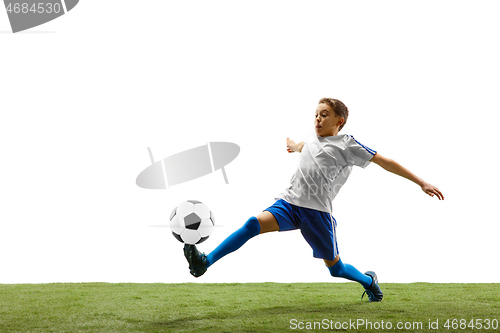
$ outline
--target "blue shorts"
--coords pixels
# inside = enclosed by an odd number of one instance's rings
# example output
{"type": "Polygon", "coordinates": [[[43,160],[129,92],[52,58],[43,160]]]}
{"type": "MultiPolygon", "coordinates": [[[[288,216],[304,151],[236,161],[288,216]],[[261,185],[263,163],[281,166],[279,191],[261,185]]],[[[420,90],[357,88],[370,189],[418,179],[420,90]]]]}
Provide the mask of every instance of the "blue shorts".
{"type": "Polygon", "coordinates": [[[301,207],[291,204],[281,198],[271,206],[265,210],[273,214],[279,225],[280,232],[285,231],[300,229],[303,236],[313,250],[313,256],[320,259],[333,260],[338,254],[338,250],[335,230],[336,222],[334,218],[328,213],[312,209],[301,207]]]}

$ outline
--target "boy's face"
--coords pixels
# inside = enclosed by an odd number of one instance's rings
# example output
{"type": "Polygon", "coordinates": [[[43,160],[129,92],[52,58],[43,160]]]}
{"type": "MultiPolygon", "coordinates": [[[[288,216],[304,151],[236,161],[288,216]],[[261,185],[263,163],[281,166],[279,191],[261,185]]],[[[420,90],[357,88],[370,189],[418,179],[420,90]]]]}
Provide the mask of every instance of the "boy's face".
{"type": "Polygon", "coordinates": [[[315,130],[316,134],[322,137],[331,136],[337,135],[340,127],[344,121],[344,118],[336,116],[334,110],[327,104],[322,103],[318,105],[315,115],[315,130]]]}

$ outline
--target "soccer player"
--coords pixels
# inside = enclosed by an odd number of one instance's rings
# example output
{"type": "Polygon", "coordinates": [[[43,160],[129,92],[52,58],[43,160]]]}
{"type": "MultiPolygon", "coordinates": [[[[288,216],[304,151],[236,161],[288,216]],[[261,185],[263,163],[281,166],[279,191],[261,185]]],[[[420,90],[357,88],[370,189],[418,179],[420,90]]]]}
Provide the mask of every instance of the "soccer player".
{"type": "Polygon", "coordinates": [[[224,256],[238,249],[251,238],[260,234],[276,231],[286,231],[299,229],[305,239],[312,248],[314,257],[323,259],[332,276],[340,277],[360,283],[365,290],[361,298],[367,293],[369,301],[382,301],[383,294],[379,286],[377,276],[373,271],[361,272],[353,266],[342,262],[339,255],[335,231],[336,222],[332,215],[332,201],[348,178],[354,165],[364,168],[373,162],[388,171],[408,179],[419,185],[424,192],[432,197],[436,196],[439,200],[443,200],[444,196],[439,189],[420,178],[393,160],[385,157],[357,141],[353,136],[339,133],[346,123],[348,116],[348,108],[338,99],[324,98],[319,101],[314,120],[315,132],[306,141],[297,143],[287,138],[287,152],[300,152],[297,170],[293,176],[289,187],[276,198],[276,202],[256,217],[252,217],[239,229],[226,238],[220,245],[207,255],[198,251],[195,245],[184,245],[184,254],[189,264],[190,272],[193,276],[198,277],[204,274],[208,268],[224,256]]]}

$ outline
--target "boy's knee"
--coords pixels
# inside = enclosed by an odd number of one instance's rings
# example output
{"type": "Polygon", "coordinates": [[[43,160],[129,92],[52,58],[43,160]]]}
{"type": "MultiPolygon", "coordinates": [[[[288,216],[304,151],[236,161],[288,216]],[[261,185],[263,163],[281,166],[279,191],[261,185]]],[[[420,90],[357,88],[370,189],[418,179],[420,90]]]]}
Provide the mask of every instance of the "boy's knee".
{"type": "Polygon", "coordinates": [[[329,270],[331,275],[334,277],[341,277],[343,276],[344,266],[341,260],[339,259],[337,263],[334,265],[330,267],[328,267],[329,270]]]}
{"type": "Polygon", "coordinates": [[[257,235],[260,233],[261,229],[260,224],[257,218],[253,216],[246,221],[246,222],[243,227],[247,229],[247,230],[252,236],[252,237],[257,235]]]}

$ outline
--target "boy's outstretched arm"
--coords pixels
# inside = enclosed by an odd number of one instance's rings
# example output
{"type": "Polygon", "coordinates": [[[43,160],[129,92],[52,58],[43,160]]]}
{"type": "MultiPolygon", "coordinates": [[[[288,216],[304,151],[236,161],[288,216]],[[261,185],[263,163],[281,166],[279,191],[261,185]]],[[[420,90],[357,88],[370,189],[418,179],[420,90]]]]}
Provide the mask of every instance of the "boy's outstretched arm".
{"type": "Polygon", "coordinates": [[[395,161],[391,159],[382,156],[377,152],[370,161],[373,162],[388,171],[408,179],[412,181],[421,187],[423,191],[432,197],[435,195],[437,196],[439,200],[443,200],[444,196],[443,195],[438,188],[426,182],[422,179],[418,177],[410,171],[395,161]]]}

